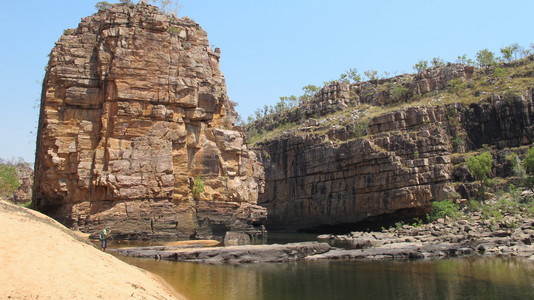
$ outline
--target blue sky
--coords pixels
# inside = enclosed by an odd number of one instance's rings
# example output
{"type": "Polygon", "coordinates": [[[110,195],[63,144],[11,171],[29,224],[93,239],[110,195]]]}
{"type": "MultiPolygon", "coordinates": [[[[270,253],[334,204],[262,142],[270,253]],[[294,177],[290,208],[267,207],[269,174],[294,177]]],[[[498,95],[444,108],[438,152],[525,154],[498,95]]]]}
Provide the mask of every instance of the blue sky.
{"type": "MultiPolygon", "coordinates": [[[[485,48],[498,53],[500,48],[516,42],[527,48],[534,41],[533,0],[510,0],[506,1],[482,0],[443,1],[397,0],[352,1],[344,0],[267,0],[261,1],[245,0],[227,1],[205,0],[181,0],[180,16],[188,16],[200,24],[208,33],[210,43],[222,49],[221,68],[226,78],[229,97],[240,105],[236,108],[244,120],[259,107],[275,104],[280,96],[300,95],[302,87],[309,84],[322,85],[323,82],[335,79],[348,68],[357,68],[362,75],[365,70],[403,74],[413,72],[412,66],[419,60],[440,57],[446,61],[455,61],[458,55],[466,54],[473,59],[477,51],[485,48]]],[[[95,12],[95,0],[36,0],[16,1],[0,0],[0,33],[2,37],[0,51],[0,138],[0,158],[23,157],[26,161],[33,162],[38,111],[35,107],[40,98],[41,85],[48,54],[65,29],[77,27],[80,19],[95,12]]]]}

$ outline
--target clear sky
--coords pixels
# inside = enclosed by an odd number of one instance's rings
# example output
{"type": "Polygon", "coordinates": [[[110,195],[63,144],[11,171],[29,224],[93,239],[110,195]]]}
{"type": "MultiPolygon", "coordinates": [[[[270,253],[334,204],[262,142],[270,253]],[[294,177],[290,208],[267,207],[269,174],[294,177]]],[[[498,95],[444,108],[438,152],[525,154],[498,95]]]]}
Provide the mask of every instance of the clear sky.
{"type": "MultiPolygon", "coordinates": [[[[348,68],[356,68],[362,73],[367,70],[400,74],[413,72],[412,66],[419,60],[437,57],[454,62],[457,56],[466,54],[473,59],[477,51],[485,48],[498,53],[500,48],[515,43],[527,48],[534,40],[534,0],[446,0],[365,0],[262,0],[181,0],[182,9],[178,15],[191,17],[206,30],[211,44],[222,49],[221,68],[226,77],[229,97],[240,105],[236,108],[244,120],[258,108],[276,103],[280,96],[300,95],[302,87],[309,84],[320,85],[324,82],[335,79],[348,68]]],[[[0,103],[0,158],[7,159],[21,157],[30,162],[34,161],[35,141],[41,85],[48,54],[65,29],[77,27],[80,19],[96,12],[94,0],[0,0],[0,103]]],[[[113,4],[119,0],[107,0],[113,4]]]]}

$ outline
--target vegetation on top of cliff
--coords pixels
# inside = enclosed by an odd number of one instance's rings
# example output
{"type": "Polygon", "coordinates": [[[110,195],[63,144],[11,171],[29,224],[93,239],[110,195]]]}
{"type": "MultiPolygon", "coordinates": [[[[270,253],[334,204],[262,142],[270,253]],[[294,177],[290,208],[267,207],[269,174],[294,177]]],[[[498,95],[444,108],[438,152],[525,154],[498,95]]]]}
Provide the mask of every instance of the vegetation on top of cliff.
{"type": "MultiPolygon", "coordinates": [[[[249,145],[273,139],[285,132],[291,131],[295,134],[320,136],[330,131],[334,125],[345,127],[354,133],[353,138],[358,138],[366,135],[365,125],[373,118],[393,111],[406,109],[410,107],[443,105],[457,103],[465,105],[487,99],[494,95],[504,95],[508,98],[517,97],[532,87],[534,76],[534,58],[531,54],[534,44],[527,50],[516,44],[501,48],[502,57],[498,57],[486,48],[477,53],[475,60],[469,59],[465,55],[459,56],[456,63],[446,63],[438,57],[428,61],[421,60],[414,67],[418,74],[406,74],[388,78],[378,76],[376,71],[370,70],[363,73],[369,80],[363,83],[357,69],[352,68],[341,74],[340,78],[326,83],[325,87],[321,88],[311,85],[303,88],[304,94],[300,96],[281,97],[279,103],[274,107],[265,106],[255,112],[255,116],[250,116],[244,127],[249,145]],[[429,74],[439,73],[443,68],[454,68],[454,66],[471,66],[475,68],[472,76],[452,78],[441,88],[421,93],[414,89],[417,80],[427,80],[429,74]],[[338,84],[348,84],[348,99],[329,98],[328,102],[321,98],[325,88],[338,84]],[[325,107],[331,107],[330,111],[324,113],[325,107]]],[[[462,141],[458,139],[457,143],[461,145],[462,141]]]]}
{"type": "MultiPolygon", "coordinates": [[[[150,2],[154,4],[160,8],[163,12],[169,15],[177,16],[182,6],[179,1],[173,0],[150,0],[150,2]]],[[[95,8],[100,11],[101,10],[106,10],[111,8],[114,4],[110,3],[106,1],[100,1],[95,4],[95,8]]],[[[124,5],[133,8],[134,4],[132,0],[119,0],[119,5],[124,5]]]]}

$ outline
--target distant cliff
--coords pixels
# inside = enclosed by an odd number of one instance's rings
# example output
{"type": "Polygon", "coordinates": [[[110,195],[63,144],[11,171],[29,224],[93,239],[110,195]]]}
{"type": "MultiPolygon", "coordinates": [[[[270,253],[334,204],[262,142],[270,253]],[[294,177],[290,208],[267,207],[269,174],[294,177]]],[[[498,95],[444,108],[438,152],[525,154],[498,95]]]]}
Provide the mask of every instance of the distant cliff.
{"type": "Polygon", "coordinates": [[[243,136],[233,125],[237,114],[227,97],[224,77],[219,69],[220,51],[209,46],[206,32],[190,19],[169,16],[140,0],[138,5],[128,4],[114,5],[82,20],[77,29],[66,30],[51,52],[43,85],[35,167],[34,207],[70,226],[86,232],[95,232],[106,226],[112,226],[117,236],[125,238],[142,238],[219,237],[229,230],[258,232],[267,215],[265,209],[255,204],[263,188],[263,170],[254,153],[244,144],[243,136]]]}
{"type": "Polygon", "coordinates": [[[494,155],[494,176],[506,176],[506,157],[512,153],[522,155],[534,139],[534,56],[518,62],[501,66],[499,77],[491,70],[480,70],[468,65],[452,64],[432,68],[415,75],[407,74],[391,78],[357,83],[334,82],[320,89],[314,96],[293,109],[259,119],[248,125],[256,135],[255,147],[265,166],[265,193],[261,195],[259,201],[269,212],[268,228],[288,230],[307,229],[316,227],[357,223],[363,221],[425,216],[433,201],[474,197],[477,189],[465,165],[465,158],[484,148],[494,155]]]}

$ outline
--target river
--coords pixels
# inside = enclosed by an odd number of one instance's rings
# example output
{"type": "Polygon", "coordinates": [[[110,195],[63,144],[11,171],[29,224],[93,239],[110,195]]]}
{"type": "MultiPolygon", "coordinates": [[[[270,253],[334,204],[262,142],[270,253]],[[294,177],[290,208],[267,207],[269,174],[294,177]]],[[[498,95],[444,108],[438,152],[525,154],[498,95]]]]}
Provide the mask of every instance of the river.
{"type": "Polygon", "coordinates": [[[476,257],[430,261],[423,260],[409,261],[367,261],[355,260],[333,261],[305,261],[289,263],[248,264],[240,265],[214,265],[166,261],[160,261],[118,256],[123,260],[160,276],[190,300],[274,300],[355,299],[508,299],[534,299],[534,262],[516,258],[490,258],[476,257]]]}

